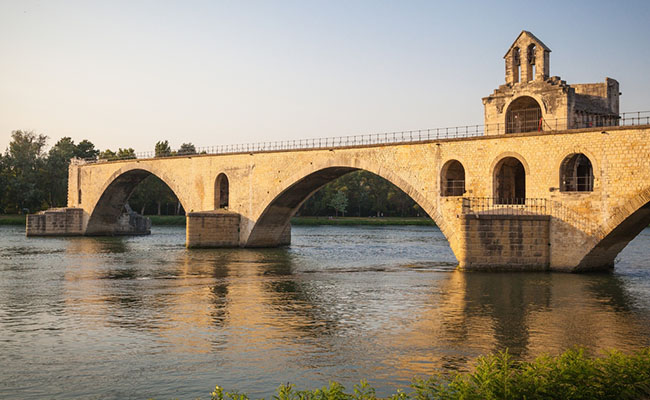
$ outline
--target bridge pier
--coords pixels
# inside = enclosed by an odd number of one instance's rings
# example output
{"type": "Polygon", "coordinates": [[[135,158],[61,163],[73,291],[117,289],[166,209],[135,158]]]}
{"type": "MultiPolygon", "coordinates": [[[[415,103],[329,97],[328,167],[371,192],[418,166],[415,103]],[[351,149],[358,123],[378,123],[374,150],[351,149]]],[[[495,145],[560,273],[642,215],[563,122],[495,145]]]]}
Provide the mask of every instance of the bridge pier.
{"type": "Polygon", "coordinates": [[[546,215],[501,215],[479,214],[466,214],[462,216],[460,241],[459,268],[467,270],[519,270],[523,271],[548,270],[550,266],[550,217],[546,215]]]}
{"type": "Polygon", "coordinates": [[[240,214],[223,209],[214,210],[199,212],[191,212],[187,214],[186,225],[186,247],[191,248],[207,248],[236,247],[240,247],[240,214]]]}

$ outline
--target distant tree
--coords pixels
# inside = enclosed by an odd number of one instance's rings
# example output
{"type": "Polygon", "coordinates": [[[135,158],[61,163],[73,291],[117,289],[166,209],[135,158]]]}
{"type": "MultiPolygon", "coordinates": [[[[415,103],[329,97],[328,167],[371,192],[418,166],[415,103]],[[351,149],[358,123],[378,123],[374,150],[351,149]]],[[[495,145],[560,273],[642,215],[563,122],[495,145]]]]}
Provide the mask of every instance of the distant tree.
{"type": "Polygon", "coordinates": [[[147,208],[156,207],[156,215],[162,215],[163,205],[174,204],[174,208],[179,201],[173,192],[162,180],[155,176],[151,175],[143,180],[136,188],[129,199],[129,203],[134,209],[139,210],[141,214],[144,214],[147,208]]]}
{"type": "Polygon", "coordinates": [[[49,207],[65,206],[67,199],[68,167],[71,159],[79,154],[78,147],[70,137],[62,137],[49,151],[46,164],[47,166],[45,172],[47,179],[45,180],[47,193],[46,198],[49,207]]]}
{"type": "Polygon", "coordinates": [[[167,157],[171,155],[172,155],[172,153],[171,149],[167,140],[163,141],[160,141],[156,143],[155,148],[155,157],[167,157]]]}
{"type": "Polygon", "coordinates": [[[17,130],[12,132],[12,139],[5,155],[7,172],[7,188],[8,199],[12,204],[15,211],[22,212],[23,209],[38,210],[44,206],[44,192],[45,176],[44,172],[46,164],[44,149],[47,140],[47,136],[41,134],[37,135],[32,131],[17,130]]]}
{"type": "Polygon", "coordinates": [[[195,146],[191,143],[183,143],[180,147],[177,153],[179,155],[190,155],[197,154],[195,146]]]}
{"type": "Polygon", "coordinates": [[[344,216],[348,203],[348,199],[345,193],[340,189],[334,196],[329,203],[330,207],[334,208],[335,212],[335,216],[338,216],[339,211],[344,216]]]}
{"type": "Polygon", "coordinates": [[[111,150],[109,149],[107,149],[99,153],[99,159],[112,160],[116,160],[117,158],[117,154],[111,150]]]}
{"type": "Polygon", "coordinates": [[[117,153],[116,156],[118,159],[133,159],[137,158],[135,152],[136,151],[132,148],[125,149],[119,148],[117,153]]]}
{"type": "Polygon", "coordinates": [[[95,148],[94,144],[89,141],[84,139],[76,145],[76,149],[75,156],[82,159],[96,159],[100,151],[95,148]]]}

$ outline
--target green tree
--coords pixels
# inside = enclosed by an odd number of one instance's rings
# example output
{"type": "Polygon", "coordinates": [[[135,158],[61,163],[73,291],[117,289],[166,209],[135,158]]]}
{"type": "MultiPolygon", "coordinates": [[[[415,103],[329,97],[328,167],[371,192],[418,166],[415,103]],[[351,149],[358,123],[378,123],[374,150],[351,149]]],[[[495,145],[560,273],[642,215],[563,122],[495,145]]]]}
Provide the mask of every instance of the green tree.
{"type": "Polygon", "coordinates": [[[93,143],[85,139],[80,142],[76,146],[75,156],[82,159],[96,159],[100,151],[96,149],[93,143]]]}
{"type": "Polygon", "coordinates": [[[107,149],[99,153],[99,159],[109,160],[109,161],[118,159],[117,158],[117,154],[111,150],[109,149],[107,149]]]}
{"type": "Polygon", "coordinates": [[[135,152],[136,151],[132,148],[125,149],[119,148],[117,153],[116,156],[118,159],[135,159],[137,158],[135,152]]]}
{"type": "Polygon", "coordinates": [[[190,155],[197,154],[195,146],[191,143],[183,143],[180,147],[177,153],[179,155],[190,155]]]}
{"type": "Polygon", "coordinates": [[[8,200],[12,203],[13,211],[21,212],[25,209],[34,210],[40,210],[44,205],[44,193],[45,173],[46,159],[43,151],[48,137],[41,134],[37,135],[32,131],[17,130],[12,132],[12,138],[5,156],[7,171],[7,188],[8,200]]]}
{"type": "Polygon", "coordinates": [[[48,155],[46,163],[47,167],[45,171],[46,179],[47,202],[49,207],[63,206],[66,204],[67,196],[68,168],[70,160],[78,154],[78,148],[70,137],[63,137],[50,149],[48,155]]]}
{"type": "Polygon", "coordinates": [[[167,140],[163,141],[160,141],[156,143],[155,148],[155,157],[167,157],[171,155],[172,155],[172,153],[171,149],[167,140]]]}
{"type": "Polygon", "coordinates": [[[339,211],[344,216],[348,203],[348,199],[345,193],[341,190],[338,190],[331,200],[329,204],[330,207],[334,208],[335,212],[335,216],[338,216],[339,211]]]}
{"type": "Polygon", "coordinates": [[[177,210],[178,199],[171,189],[161,180],[157,176],[151,175],[143,180],[136,188],[129,199],[129,204],[136,210],[140,210],[140,214],[145,214],[146,209],[150,210],[155,207],[157,215],[162,215],[163,211],[163,205],[167,206],[173,204],[175,214],[177,210]]]}

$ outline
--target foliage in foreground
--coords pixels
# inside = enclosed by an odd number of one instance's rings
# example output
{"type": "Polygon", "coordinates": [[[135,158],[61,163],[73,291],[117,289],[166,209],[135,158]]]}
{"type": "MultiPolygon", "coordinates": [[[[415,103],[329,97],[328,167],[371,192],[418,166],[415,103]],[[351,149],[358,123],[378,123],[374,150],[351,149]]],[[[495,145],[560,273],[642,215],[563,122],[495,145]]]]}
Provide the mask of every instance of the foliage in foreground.
{"type": "MultiPolygon", "coordinates": [[[[593,358],[587,357],[582,349],[569,350],[556,357],[542,356],[531,362],[516,361],[506,352],[478,358],[471,373],[458,374],[447,376],[435,376],[428,379],[414,379],[409,392],[399,391],[388,398],[392,400],[479,399],[650,399],[650,347],[628,355],[615,351],[608,352],[604,357],[593,358]]],[[[314,390],[296,390],[293,384],[280,385],[274,400],[376,400],[375,390],[363,381],[347,393],[341,384],[332,381],[328,386],[314,390]]],[[[248,400],[248,395],[226,392],[218,385],[212,395],[212,400],[248,400]]]]}

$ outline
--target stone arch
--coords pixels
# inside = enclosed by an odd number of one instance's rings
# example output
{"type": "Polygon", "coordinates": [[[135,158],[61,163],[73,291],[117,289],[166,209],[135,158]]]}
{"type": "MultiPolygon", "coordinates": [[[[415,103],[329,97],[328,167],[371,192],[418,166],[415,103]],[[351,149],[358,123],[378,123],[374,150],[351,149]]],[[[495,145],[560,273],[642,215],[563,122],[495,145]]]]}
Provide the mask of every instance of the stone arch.
{"type": "Polygon", "coordinates": [[[559,168],[560,180],[560,192],[592,192],[594,188],[594,171],[592,162],[584,153],[572,153],[565,157],[561,163],[559,168]]]}
{"type": "Polygon", "coordinates": [[[506,133],[519,133],[541,131],[543,130],[543,115],[540,103],[534,98],[530,96],[519,96],[510,103],[506,110],[506,122],[505,120],[506,133]]]}
{"type": "Polygon", "coordinates": [[[407,194],[431,217],[450,243],[453,252],[457,252],[452,240],[453,231],[445,222],[435,205],[431,202],[419,191],[395,173],[359,159],[338,161],[332,160],[316,165],[312,164],[293,175],[281,191],[271,194],[263,201],[266,205],[252,227],[245,241],[245,247],[271,247],[277,245],[290,225],[290,219],[305,201],[326,184],[348,173],[359,170],[364,170],[375,174],[391,182],[407,194]]]}
{"type": "Polygon", "coordinates": [[[128,166],[118,169],[104,184],[100,192],[101,194],[93,207],[89,217],[86,230],[86,234],[90,235],[107,234],[114,234],[118,218],[120,217],[125,204],[132,193],[140,182],[151,175],[155,175],[160,179],[172,190],[179,200],[184,209],[188,211],[187,204],[188,204],[181,191],[176,188],[172,180],[163,173],[151,168],[145,164],[139,163],[133,166],[128,166]]]}
{"type": "Polygon", "coordinates": [[[602,227],[599,232],[598,242],[583,258],[575,270],[601,270],[607,268],[613,268],[616,257],[627,245],[633,239],[650,224],[650,187],[641,191],[631,200],[621,207],[617,208],[612,215],[602,227]]]}
{"type": "Polygon", "coordinates": [[[521,157],[517,157],[515,154],[509,153],[499,157],[492,167],[493,185],[493,195],[495,204],[524,204],[526,196],[526,180],[528,173],[527,166],[521,157]]]}
{"type": "Polygon", "coordinates": [[[229,181],[227,176],[225,173],[221,173],[215,178],[214,191],[214,209],[227,209],[229,206],[229,181]]]}
{"type": "Polygon", "coordinates": [[[465,192],[466,178],[465,169],[460,161],[454,159],[452,160],[448,160],[443,166],[440,173],[440,195],[444,197],[451,196],[462,196],[465,192]]]}

